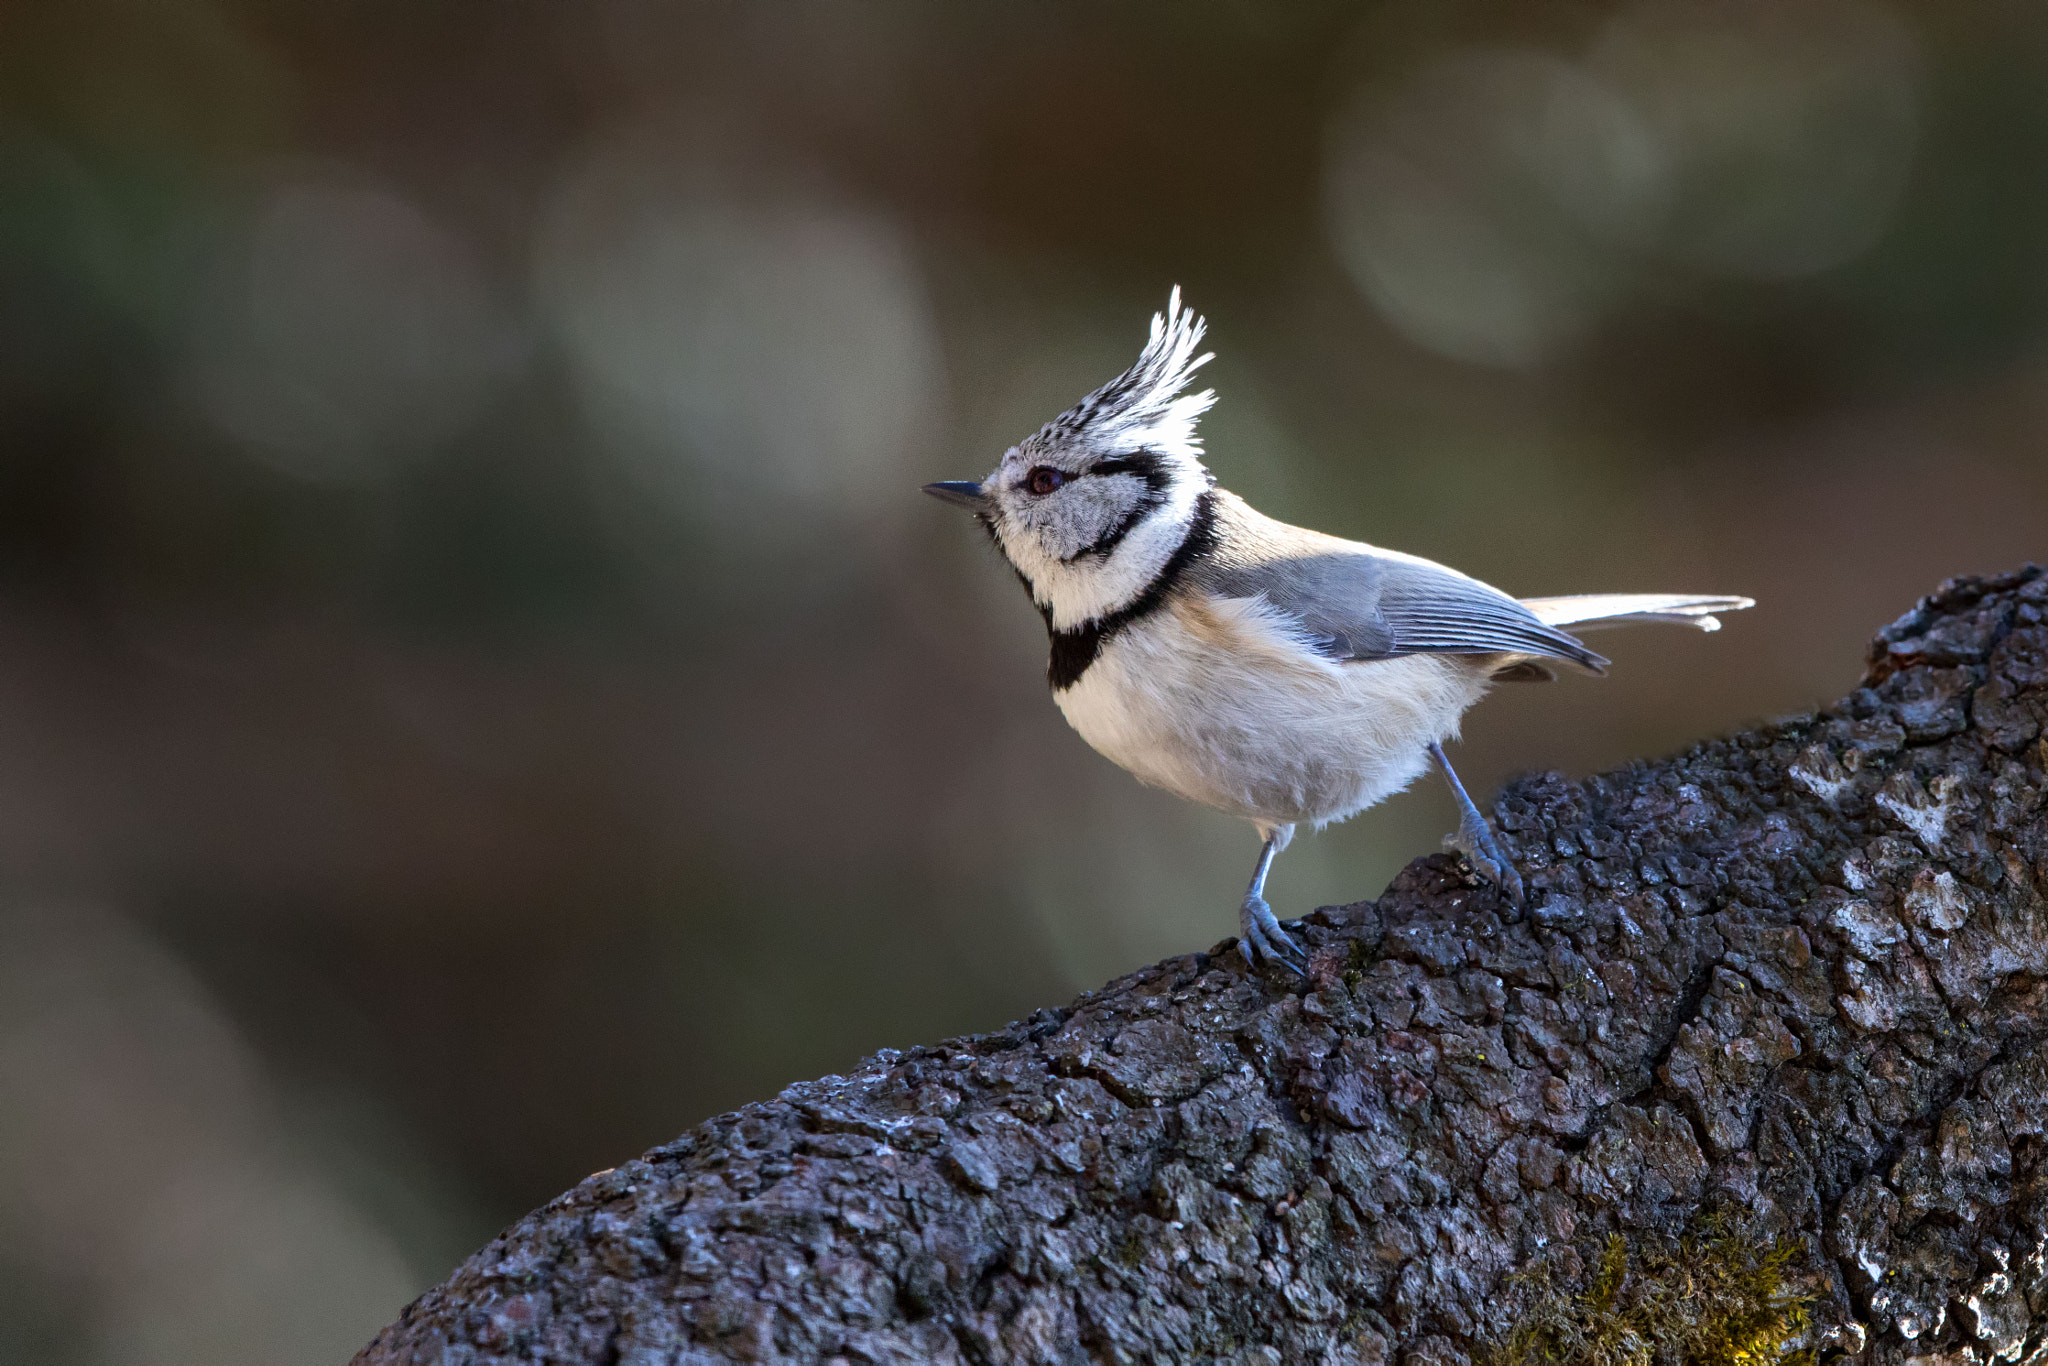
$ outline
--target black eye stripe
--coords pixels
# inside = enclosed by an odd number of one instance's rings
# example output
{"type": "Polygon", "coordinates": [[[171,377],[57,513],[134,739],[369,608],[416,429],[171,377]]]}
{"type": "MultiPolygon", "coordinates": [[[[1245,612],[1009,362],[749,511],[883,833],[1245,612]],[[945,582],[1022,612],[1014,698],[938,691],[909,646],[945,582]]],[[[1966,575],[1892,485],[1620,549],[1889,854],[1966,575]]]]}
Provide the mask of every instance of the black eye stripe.
{"type": "Polygon", "coordinates": [[[1018,489],[1039,497],[1046,496],[1065,484],[1081,478],[1099,476],[1130,475],[1139,478],[1153,495],[1163,494],[1172,486],[1173,478],[1166,465],[1157,454],[1149,450],[1140,450],[1128,456],[1104,459],[1083,470],[1071,472],[1047,465],[1034,466],[1018,483],[1018,489]]]}
{"type": "Polygon", "coordinates": [[[1157,454],[1149,450],[1140,450],[1128,456],[1112,458],[1098,462],[1085,473],[1092,475],[1130,474],[1140,478],[1154,494],[1166,492],[1173,482],[1172,476],[1165,463],[1157,454]]]}

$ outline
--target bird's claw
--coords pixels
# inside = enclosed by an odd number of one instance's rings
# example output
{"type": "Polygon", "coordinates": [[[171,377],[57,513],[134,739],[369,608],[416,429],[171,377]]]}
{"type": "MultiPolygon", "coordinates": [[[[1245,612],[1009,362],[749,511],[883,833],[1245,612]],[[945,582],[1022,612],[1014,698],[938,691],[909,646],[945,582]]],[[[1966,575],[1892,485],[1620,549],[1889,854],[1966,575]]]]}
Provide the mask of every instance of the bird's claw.
{"type": "Polygon", "coordinates": [[[1247,896],[1241,910],[1241,935],[1238,948],[1248,964],[1256,968],[1265,963],[1276,963],[1301,977],[1307,977],[1307,954],[1281,926],[1267,902],[1256,896],[1247,896]]]}
{"type": "Polygon", "coordinates": [[[1481,820],[1476,822],[1468,817],[1461,820],[1459,833],[1454,843],[1474,869],[1500,889],[1514,907],[1524,907],[1526,897],[1523,879],[1489,827],[1481,820]]]}

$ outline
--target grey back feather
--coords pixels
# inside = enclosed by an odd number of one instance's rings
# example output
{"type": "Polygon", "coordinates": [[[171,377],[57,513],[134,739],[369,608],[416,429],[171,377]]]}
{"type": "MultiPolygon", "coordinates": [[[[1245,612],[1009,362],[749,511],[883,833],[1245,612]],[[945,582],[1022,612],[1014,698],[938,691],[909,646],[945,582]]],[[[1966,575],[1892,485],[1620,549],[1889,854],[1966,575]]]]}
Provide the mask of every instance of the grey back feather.
{"type": "Polygon", "coordinates": [[[1509,654],[1563,659],[1597,673],[1608,663],[1568,633],[1546,623],[1513,598],[1485,584],[1430,562],[1357,550],[1332,550],[1328,552],[1275,558],[1252,563],[1218,563],[1204,575],[1206,589],[1226,597],[1259,597],[1300,623],[1304,633],[1334,659],[1369,661],[1419,654],[1509,654]]]}

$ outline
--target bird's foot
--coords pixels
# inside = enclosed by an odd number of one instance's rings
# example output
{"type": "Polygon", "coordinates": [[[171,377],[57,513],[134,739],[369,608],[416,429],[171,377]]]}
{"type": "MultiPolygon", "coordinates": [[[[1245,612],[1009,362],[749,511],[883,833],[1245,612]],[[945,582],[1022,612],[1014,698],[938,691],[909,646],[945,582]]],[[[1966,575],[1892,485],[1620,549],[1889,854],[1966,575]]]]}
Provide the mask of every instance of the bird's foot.
{"type": "Polygon", "coordinates": [[[1521,876],[1484,819],[1469,811],[1461,821],[1458,834],[1446,842],[1461,852],[1474,869],[1500,889],[1514,907],[1521,908],[1525,903],[1525,888],[1521,876]]]}
{"type": "Polygon", "coordinates": [[[1254,895],[1247,895],[1241,910],[1241,934],[1239,948],[1247,963],[1256,968],[1266,963],[1277,963],[1299,976],[1306,977],[1307,955],[1282,927],[1266,901],[1254,895]]]}

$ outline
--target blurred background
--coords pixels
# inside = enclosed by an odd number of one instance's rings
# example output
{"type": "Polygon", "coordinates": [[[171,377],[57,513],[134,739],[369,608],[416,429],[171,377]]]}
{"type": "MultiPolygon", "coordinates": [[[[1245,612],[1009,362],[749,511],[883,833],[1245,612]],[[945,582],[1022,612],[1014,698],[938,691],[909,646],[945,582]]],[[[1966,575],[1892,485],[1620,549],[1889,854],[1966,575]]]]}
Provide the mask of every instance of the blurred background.
{"type": "MultiPolygon", "coordinates": [[[[1471,717],[1460,763],[1475,790],[1532,767],[1584,773],[1835,698],[1855,684],[1864,639],[1943,577],[2048,555],[2048,9],[2006,0],[1701,0],[1697,3],[807,3],[20,0],[0,10],[0,1362],[334,1363],[521,1211],[713,1114],[889,1047],[995,1026],[1143,963],[1228,936],[1256,848],[1250,829],[1141,788],[1070,734],[1045,693],[1042,626],[968,520],[916,494],[925,480],[980,477],[1006,447],[1128,363],[1174,282],[1210,320],[1218,405],[1203,427],[1218,476],[1272,514],[1438,558],[1525,595],[1611,590],[1745,591],[1762,603],[1715,637],[1649,630],[1602,639],[1612,677],[1507,690],[1471,717]]],[[[1272,895],[1283,916],[1372,894],[1455,823],[1435,781],[1281,858],[1272,895]]]]}

